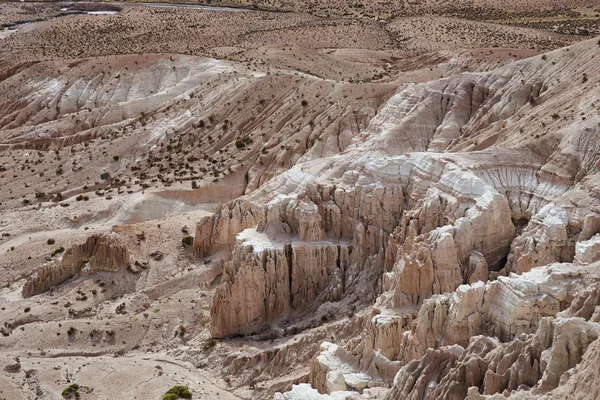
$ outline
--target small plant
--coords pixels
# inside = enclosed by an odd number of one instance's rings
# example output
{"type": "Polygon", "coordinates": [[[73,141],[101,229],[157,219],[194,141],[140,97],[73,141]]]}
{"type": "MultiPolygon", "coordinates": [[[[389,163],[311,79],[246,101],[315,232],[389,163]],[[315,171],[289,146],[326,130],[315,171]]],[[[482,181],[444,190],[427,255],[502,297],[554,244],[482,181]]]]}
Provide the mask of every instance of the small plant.
{"type": "Polygon", "coordinates": [[[307,100],[303,100],[302,99],[301,104],[303,107],[307,107],[308,106],[308,102],[307,100]]]}
{"type": "Polygon", "coordinates": [[[547,57],[544,53],[541,57],[542,60],[546,61],[547,59],[547,57]]]}
{"type": "Polygon", "coordinates": [[[79,389],[79,385],[75,383],[76,384],[72,384],[66,388],[62,391],[62,397],[66,399],[79,399],[80,397],[79,389]]]}
{"type": "Polygon", "coordinates": [[[117,155],[114,155],[113,157],[113,161],[118,162],[120,159],[121,158],[117,155]]]}
{"type": "Polygon", "coordinates": [[[194,240],[193,236],[187,235],[182,239],[182,243],[187,246],[191,246],[193,244],[194,240]]]}
{"type": "Polygon", "coordinates": [[[71,327],[67,330],[67,334],[70,336],[74,335],[76,331],[77,330],[73,327],[71,327]]]}
{"type": "Polygon", "coordinates": [[[51,245],[55,244],[55,239],[51,238],[50,237],[47,241],[48,246],[49,245],[51,245]]]}
{"type": "Polygon", "coordinates": [[[185,386],[173,386],[172,388],[163,395],[162,400],[177,400],[181,398],[186,399],[192,399],[192,394],[189,389],[185,386]]]}
{"type": "Polygon", "coordinates": [[[64,247],[60,247],[56,249],[52,252],[51,257],[53,257],[64,252],[65,251],[64,247]]]}
{"type": "Polygon", "coordinates": [[[203,346],[203,350],[208,350],[216,346],[217,344],[217,340],[213,338],[211,338],[205,342],[203,346]]]}
{"type": "Polygon", "coordinates": [[[240,149],[245,147],[247,145],[251,144],[253,141],[248,135],[236,140],[235,143],[236,148],[240,149]]]}
{"type": "Polygon", "coordinates": [[[179,334],[181,337],[185,336],[185,335],[187,332],[186,328],[182,325],[180,325],[178,329],[179,334]]]}

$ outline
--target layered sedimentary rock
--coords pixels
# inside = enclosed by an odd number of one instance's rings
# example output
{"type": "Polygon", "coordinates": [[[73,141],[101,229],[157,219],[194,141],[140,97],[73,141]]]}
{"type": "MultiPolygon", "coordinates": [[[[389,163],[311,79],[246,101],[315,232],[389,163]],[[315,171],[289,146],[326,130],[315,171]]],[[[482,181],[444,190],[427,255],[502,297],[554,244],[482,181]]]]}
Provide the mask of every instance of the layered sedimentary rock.
{"type": "Polygon", "coordinates": [[[572,115],[577,104],[564,105],[566,90],[588,106],[595,101],[584,78],[580,85],[567,86],[559,82],[598,70],[596,43],[571,47],[569,57],[551,53],[563,69],[539,59],[525,60],[501,69],[400,88],[345,151],[329,159],[309,160],[270,180],[261,190],[245,197],[242,213],[240,203],[227,205],[210,221],[199,224],[207,237],[198,244],[202,257],[227,246],[234,251],[212,303],[211,330],[216,337],[254,333],[275,325],[283,327],[327,301],[336,302],[342,311],[348,304],[363,306],[375,303],[373,315],[360,336],[342,344],[326,344],[311,368],[311,384],[323,394],[348,390],[359,393],[370,386],[392,386],[391,398],[464,398],[472,385],[484,394],[530,388],[549,391],[558,385],[557,377],[576,364],[596,333],[568,346],[572,362],[560,365],[562,339],[597,330],[594,324],[556,317],[575,299],[572,295],[597,278],[591,270],[598,257],[599,214],[597,196],[598,113],[572,115]],[[514,363],[524,354],[521,378],[501,362],[504,353],[514,363]],[[442,371],[449,385],[439,383],[442,371]],[[451,383],[462,379],[464,383],[455,387],[451,383]],[[549,82],[543,74],[557,77],[549,82]]]}
{"type": "Polygon", "coordinates": [[[59,284],[81,272],[85,274],[94,274],[100,272],[116,272],[130,264],[129,255],[126,247],[113,235],[91,235],[84,243],[68,248],[60,260],[57,259],[47,263],[32,277],[25,284],[22,291],[24,297],[29,297],[43,292],[59,284]]]}
{"type": "Polygon", "coordinates": [[[597,339],[600,334],[600,324],[593,322],[589,322],[579,318],[545,318],[541,322],[537,332],[531,335],[521,335],[514,340],[507,343],[501,343],[494,339],[483,336],[474,336],[466,348],[459,346],[444,347],[437,350],[430,349],[424,357],[408,364],[400,370],[395,379],[393,388],[385,400],[402,399],[421,399],[427,396],[431,398],[464,399],[469,394],[470,398],[483,398],[477,394],[487,395],[517,391],[530,391],[534,394],[546,393],[558,387],[563,374],[578,364],[581,360],[589,345],[597,339]]]}
{"type": "Polygon", "coordinates": [[[349,246],[326,242],[274,242],[265,234],[249,228],[238,236],[239,243],[234,250],[231,261],[225,264],[223,282],[217,289],[213,298],[211,333],[215,338],[233,334],[249,334],[257,332],[285,317],[289,316],[292,311],[299,312],[311,310],[311,303],[318,297],[321,301],[335,301],[340,299],[344,289],[342,278],[347,267],[349,246]]]}
{"type": "MultiPolygon", "coordinates": [[[[349,342],[344,348],[327,346],[313,364],[311,379],[313,386],[323,393],[328,393],[336,386],[329,381],[345,371],[363,372],[367,374],[366,382],[383,384],[390,382],[402,366],[427,356],[429,350],[451,346],[468,347],[470,338],[480,335],[488,335],[508,342],[519,335],[534,333],[543,318],[557,315],[572,299],[570,293],[583,292],[572,305],[573,311],[564,311],[569,315],[590,317],[597,301],[597,284],[584,292],[584,279],[598,280],[593,267],[584,270],[576,266],[556,265],[553,269],[537,268],[522,276],[502,277],[497,281],[460,286],[454,293],[436,295],[425,301],[418,311],[407,311],[402,314],[384,309],[380,314],[373,317],[359,338],[349,342]]],[[[447,354],[456,355],[456,350],[447,354]]]]}

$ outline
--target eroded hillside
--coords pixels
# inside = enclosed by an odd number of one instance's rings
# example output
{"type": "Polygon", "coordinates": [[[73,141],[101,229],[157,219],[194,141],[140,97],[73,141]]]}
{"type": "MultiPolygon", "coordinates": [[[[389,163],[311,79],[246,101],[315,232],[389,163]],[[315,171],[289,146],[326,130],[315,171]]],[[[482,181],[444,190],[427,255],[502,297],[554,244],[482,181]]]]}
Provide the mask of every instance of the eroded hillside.
{"type": "MultiPolygon", "coordinates": [[[[1,4],[3,24],[17,24],[0,33],[0,274],[1,280],[0,399],[60,398],[69,385],[78,384],[80,398],[159,398],[174,385],[187,386],[195,399],[369,399],[596,398],[600,392],[594,378],[598,362],[600,259],[599,135],[600,123],[600,41],[501,22],[444,12],[428,17],[417,9],[380,22],[354,14],[280,13],[123,5],[105,10],[100,6],[1,4]]],[[[504,8],[509,17],[547,9],[504,8]]]]}

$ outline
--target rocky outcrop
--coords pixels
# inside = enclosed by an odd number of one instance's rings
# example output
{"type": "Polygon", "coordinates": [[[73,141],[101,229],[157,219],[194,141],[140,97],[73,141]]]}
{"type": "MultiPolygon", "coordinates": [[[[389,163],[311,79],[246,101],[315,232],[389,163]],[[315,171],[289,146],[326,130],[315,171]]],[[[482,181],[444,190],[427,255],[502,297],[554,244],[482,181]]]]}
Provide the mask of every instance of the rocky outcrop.
{"type": "MultiPolygon", "coordinates": [[[[310,287],[299,294],[314,310],[322,301],[339,299],[363,306],[376,301],[372,316],[360,336],[342,344],[326,343],[312,365],[310,379],[315,389],[326,395],[351,388],[358,393],[371,385],[389,385],[397,376],[391,398],[465,398],[471,386],[483,394],[530,388],[549,391],[557,385],[561,374],[576,364],[561,365],[561,356],[578,362],[590,342],[578,333],[597,329],[590,320],[582,324],[562,314],[574,300],[573,294],[597,279],[591,269],[597,256],[598,211],[597,184],[598,116],[563,118],[554,111],[559,108],[570,115],[577,104],[565,105],[555,98],[566,100],[558,86],[589,103],[597,101],[580,85],[549,84],[542,71],[570,75],[598,68],[592,60],[598,54],[587,45],[573,48],[571,59],[559,59],[571,73],[535,59],[516,63],[507,68],[400,88],[346,151],[326,160],[307,161],[274,178],[245,200],[263,209],[255,227],[238,234],[233,258],[214,299],[211,324],[218,335],[254,332],[276,323],[284,325],[299,316],[292,303],[301,283],[310,287]],[[290,249],[318,248],[319,256],[304,256],[311,268],[299,269],[290,249]],[[330,268],[329,244],[348,249],[348,258],[337,257],[337,268],[330,268]],[[571,337],[576,341],[565,346],[561,341],[571,337]],[[283,260],[292,260],[286,273],[283,260]],[[250,312],[241,311],[242,301],[250,312]]],[[[596,296],[592,291],[577,307],[582,315],[589,315],[596,296]]]]}
{"type": "Polygon", "coordinates": [[[556,319],[546,318],[541,321],[537,333],[530,335],[521,335],[512,341],[505,343],[483,336],[474,337],[468,347],[454,346],[428,350],[425,356],[408,364],[399,371],[395,379],[393,388],[385,400],[406,399],[421,399],[427,397],[437,399],[452,399],[483,398],[477,394],[485,395],[529,390],[533,393],[546,393],[557,387],[563,374],[577,365],[590,344],[596,340],[600,334],[600,325],[577,318],[556,319]],[[478,390],[468,390],[473,386],[478,390]]]}
{"type": "Polygon", "coordinates": [[[196,233],[193,245],[194,258],[199,259],[205,257],[223,248],[229,249],[235,241],[235,236],[240,232],[257,224],[260,219],[260,209],[244,201],[235,201],[223,207],[217,215],[212,215],[202,218],[196,225],[196,233]]]}
{"type": "Polygon", "coordinates": [[[265,234],[253,229],[247,229],[238,236],[238,244],[235,248],[230,262],[226,263],[221,284],[217,289],[214,296],[211,311],[211,334],[215,337],[222,337],[233,334],[252,334],[264,329],[268,326],[295,313],[311,310],[313,301],[318,298],[319,302],[339,300],[344,290],[342,278],[348,264],[348,246],[339,244],[324,242],[274,242],[265,234]]]}
{"type": "Polygon", "coordinates": [[[43,292],[59,284],[81,272],[87,275],[103,272],[116,272],[130,265],[129,255],[126,247],[120,243],[118,239],[111,235],[91,235],[84,243],[76,245],[66,250],[61,260],[56,259],[47,263],[32,277],[25,284],[22,291],[23,297],[29,297],[43,292]]]}
{"type": "MultiPolygon", "coordinates": [[[[418,311],[374,310],[379,313],[367,323],[361,336],[350,341],[344,346],[327,345],[313,363],[310,383],[322,393],[329,393],[333,390],[339,390],[339,374],[366,374],[364,381],[374,385],[385,386],[393,381],[393,376],[404,366],[421,360],[423,368],[435,360],[441,363],[456,362],[462,353],[456,351],[457,346],[464,349],[470,345],[470,338],[480,335],[495,337],[494,343],[509,342],[536,331],[541,320],[547,317],[560,316],[566,318],[583,316],[589,318],[595,315],[599,297],[597,283],[586,289],[585,280],[598,281],[595,266],[583,267],[556,264],[552,269],[539,267],[521,276],[501,277],[496,281],[461,286],[453,293],[435,295],[425,301],[418,311]],[[430,353],[434,349],[442,349],[449,346],[451,351],[442,350],[430,353]],[[570,293],[582,293],[573,300],[570,293]],[[565,305],[570,303],[571,307],[565,310],[565,305]]],[[[467,386],[463,388],[466,394],[467,386]]]]}

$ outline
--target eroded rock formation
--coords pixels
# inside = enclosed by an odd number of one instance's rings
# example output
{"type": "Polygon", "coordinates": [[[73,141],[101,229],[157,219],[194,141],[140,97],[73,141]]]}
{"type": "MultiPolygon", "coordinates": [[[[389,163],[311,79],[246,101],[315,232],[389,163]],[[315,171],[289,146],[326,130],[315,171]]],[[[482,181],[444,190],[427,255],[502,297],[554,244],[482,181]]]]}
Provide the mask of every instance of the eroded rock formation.
{"type": "MultiPolygon", "coordinates": [[[[224,208],[213,220],[199,224],[198,233],[207,237],[197,245],[203,256],[229,245],[233,255],[225,264],[223,280],[213,299],[210,330],[215,337],[256,333],[273,325],[284,326],[326,302],[337,302],[339,307],[375,304],[373,317],[360,336],[341,345],[327,343],[312,365],[311,384],[323,394],[347,390],[359,393],[369,386],[393,386],[388,398],[464,398],[472,385],[484,395],[532,388],[548,392],[556,387],[561,374],[576,365],[594,337],[575,339],[584,332],[597,332],[594,323],[559,317],[587,282],[598,280],[591,267],[598,258],[597,234],[600,229],[595,192],[598,114],[546,129],[547,121],[534,126],[524,120],[559,120],[548,113],[567,89],[592,102],[579,85],[568,87],[544,80],[542,72],[556,69],[547,63],[532,59],[487,73],[473,74],[400,89],[346,151],[326,161],[302,163],[267,183],[262,190],[224,208]],[[512,373],[500,360],[509,353],[508,359],[525,363],[512,373]],[[578,344],[568,344],[570,362],[561,364],[564,351],[563,338],[574,338],[578,344]],[[442,386],[441,370],[449,383],[442,386]],[[526,128],[533,132],[519,139],[526,128]],[[450,383],[463,379],[462,387],[450,383]],[[499,359],[486,359],[488,352],[499,359]],[[242,206],[253,213],[237,211],[242,206]]],[[[560,59],[570,70],[562,79],[597,68],[593,60],[598,50],[591,43],[571,47],[572,59],[560,59]]]]}
{"type": "Polygon", "coordinates": [[[91,235],[84,243],[72,246],[65,251],[61,259],[56,259],[47,263],[32,277],[25,284],[22,291],[23,297],[29,297],[43,292],[80,273],[91,275],[100,272],[116,272],[130,265],[129,255],[126,247],[120,243],[117,238],[109,234],[91,235]]]}

